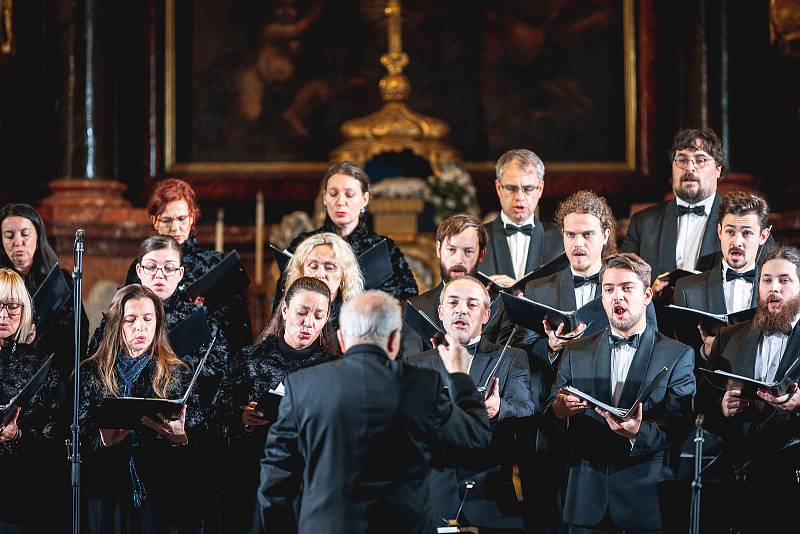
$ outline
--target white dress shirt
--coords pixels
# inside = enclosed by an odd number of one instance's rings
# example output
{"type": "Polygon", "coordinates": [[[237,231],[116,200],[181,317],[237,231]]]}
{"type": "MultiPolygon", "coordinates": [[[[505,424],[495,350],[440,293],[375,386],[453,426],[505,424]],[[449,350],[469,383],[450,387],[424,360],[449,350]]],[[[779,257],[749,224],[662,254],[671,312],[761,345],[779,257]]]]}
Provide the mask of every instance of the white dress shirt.
{"type": "MultiPolygon", "coordinates": [[[[750,308],[751,306],[754,284],[743,279],[737,279],[730,282],[726,281],[726,271],[731,268],[723,258],[722,263],[722,274],[724,297],[725,299],[727,314],[734,313],[750,308]]],[[[755,268],[754,265],[744,270],[747,271],[755,268]]]]}
{"type": "MultiPolygon", "coordinates": [[[[617,406],[620,399],[631,364],[636,351],[633,347],[627,344],[623,344],[619,347],[610,349],[611,355],[611,371],[610,375],[612,396],[612,405],[617,406]]],[[[646,324],[639,332],[635,332],[630,335],[639,334],[641,343],[641,335],[646,328],[646,324]]],[[[627,337],[611,328],[612,334],[622,337],[627,337]]]]}
{"type": "MultiPolygon", "coordinates": [[[[755,361],[754,378],[759,381],[768,382],[774,381],[780,362],[785,351],[788,342],[789,336],[781,332],[770,335],[762,335],[755,361]]],[[[800,316],[796,316],[792,322],[792,329],[796,325],[800,316]]]]}
{"type": "MultiPolygon", "coordinates": [[[[481,337],[480,333],[479,335],[469,340],[465,346],[469,346],[475,344],[479,342],[481,338],[481,337]]],[[[469,362],[467,372],[468,375],[471,368],[472,362],[474,358],[474,354],[468,351],[469,355],[469,362]]]]}
{"type": "MultiPolygon", "coordinates": [[[[514,269],[513,278],[517,279],[526,274],[527,259],[531,237],[520,232],[516,232],[511,235],[506,237],[514,269]]],[[[500,217],[504,225],[509,224],[516,226],[522,226],[528,224],[535,226],[534,221],[534,217],[532,216],[519,225],[508,217],[501,211],[500,217]]]]}
{"type": "MultiPolygon", "coordinates": [[[[598,285],[593,283],[588,283],[578,287],[574,288],[576,305],[577,305],[577,310],[595,298],[597,293],[598,285]]],[[[571,269],[572,276],[584,276],[576,273],[571,269]]],[[[596,273],[592,273],[590,276],[596,273]]]]}
{"type": "Polygon", "coordinates": [[[703,206],[706,213],[703,217],[695,214],[688,214],[678,217],[678,223],[676,247],[676,269],[694,270],[698,259],[706,226],[709,219],[710,211],[716,195],[712,194],[710,197],[696,204],[690,204],[676,197],[677,205],[690,207],[703,206]]]}

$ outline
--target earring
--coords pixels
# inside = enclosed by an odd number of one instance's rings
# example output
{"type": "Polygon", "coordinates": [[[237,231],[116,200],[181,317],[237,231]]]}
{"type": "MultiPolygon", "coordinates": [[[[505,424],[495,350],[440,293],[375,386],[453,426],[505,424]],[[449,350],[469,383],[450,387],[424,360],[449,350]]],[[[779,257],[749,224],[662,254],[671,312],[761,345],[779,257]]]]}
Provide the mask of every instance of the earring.
{"type": "Polygon", "coordinates": [[[360,209],[360,212],[362,215],[366,213],[366,208],[365,206],[360,209]]]}

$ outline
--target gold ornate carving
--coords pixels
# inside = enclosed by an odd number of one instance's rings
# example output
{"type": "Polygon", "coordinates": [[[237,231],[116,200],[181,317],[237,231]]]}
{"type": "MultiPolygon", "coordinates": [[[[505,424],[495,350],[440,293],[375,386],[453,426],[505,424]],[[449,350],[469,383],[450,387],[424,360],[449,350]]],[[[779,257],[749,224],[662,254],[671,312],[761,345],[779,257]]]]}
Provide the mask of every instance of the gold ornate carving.
{"type": "Polygon", "coordinates": [[[14,54],[15,50],[13,27],[13,0],[0,0],[0,62],[3,56],[9,56],[14,54]]]}
{"type": "Polygon", "coordinates": [[[777,45],[782,54],[800,59],[800,0],[770,0],[770,40],[773,45],[777,45]]]}
{"type": "Polygon", "coordinates": [[[401,4],[399,0],[388,0],[383,13],[387,16],[388,50],[379,61],[388,71],[378,84],[385,103],[380,110],[367,116],[344,121],[341,130],[346,142],[331,153],[331,160],[336,161],[348,160],[363,166],[373,156],[383,153],[407,150],[429,161],[435,173],[439,173],[442,165],[459,161],[460,157],[457,151],[442,142],[449,132],[449,127],[444,121],[417,113],[408,108],[404,103],[411,91],[410,82],[402,72],[409,63],[409,57],[402,49],[401,4]]]}

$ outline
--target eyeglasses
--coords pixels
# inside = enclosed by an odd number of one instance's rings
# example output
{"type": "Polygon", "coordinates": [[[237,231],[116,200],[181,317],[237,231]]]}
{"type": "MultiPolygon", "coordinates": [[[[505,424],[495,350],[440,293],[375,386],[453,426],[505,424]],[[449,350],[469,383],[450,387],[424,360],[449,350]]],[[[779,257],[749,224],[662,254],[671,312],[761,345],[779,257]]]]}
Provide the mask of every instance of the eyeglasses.
{"type": "Polygon", "coordinates": [[[522,187],[514,185],[507,185],[501,184],[501,188],[511,195],[515,195],[521,190],[526,195],[530,195],[540,188],[541,184],[535,185],[536,186],[530,185],[522,186],[522,187]]]}
{"type": "Polygon", "coordinates": [[[713,158],[711,158],[700,156],[696,158],[690,158],[683,156],[679,156],[674,159],[676,166],[681,169],[684,169],[688,168],[689,163],[692,162],[696,168],[701,169],[708,163],[714,161],[713,158]]]}
{"type": "Polygon", "coordinates": [[[155,276],[160,269],[164,277],[170,277],[177,273],[180,269],[180,267],[175,267],[171,265],[160,266],[153,264],[143,265],[139,264],[143,273],[150,276],[155,276]]]}
{"type": "Polygon", "coordinates": [[[21,314],[24,307],[24,305],[20,303],[12,302],[0,302],[0,312],[5,309],[9,316],[17,316],[21,314]]]}
{"type": "Polygon", "coordinates": [[[172,226],[173,222],[177,222],[179,226],[183,227],[188,223],[191,216],[187,214],[179,216],[173,218],[165,217],[157,219],[158,225],[164,228],[169,228],[172,226]]]}

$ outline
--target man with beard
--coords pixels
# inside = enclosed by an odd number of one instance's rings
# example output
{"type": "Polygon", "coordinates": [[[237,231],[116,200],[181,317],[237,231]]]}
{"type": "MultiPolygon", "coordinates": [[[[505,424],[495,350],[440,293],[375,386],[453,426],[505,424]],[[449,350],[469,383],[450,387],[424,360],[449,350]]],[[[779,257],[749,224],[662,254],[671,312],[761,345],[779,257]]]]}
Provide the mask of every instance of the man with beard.
{"type": "MultiPolygon", "coordinates": [[[[759,285],[759,303],[755,318],[721,330],[715,339],[709,360],[720,368],[729,368],[733,373],[768,382],[781,379],[800,352],[800,330],[797,325],[800,314],[800,251],[796,247],[779,246],[767,252],[761,262],[759,285]]],[[[745,469],[750,479],[778,482],[796,482],[796,471],[800,457],[791,445],[800,438],[800,418],[796,417],[800,403],[800,396],[795,393],[800,372],[796,371],[792,377],[794,384],[790,392],[777,398],[765,391],[758,390],[757,399],[744,397],[742,387],[730,382],[720,404],[722,415],[726,417],[725,440],[728,457],[735,467],[745,469]]]]}
{"type": "MultiPolygon", "coordinates": [[[[651,266],[654,278],[678,269],[691,270],[704,270],[711,267],[705,264],[721,249],[716,231],[718,224],[717,211],[721,197],[716,193],[717,183],[725,173],[727,164],[721,141],[712,129],[681,129],[675,136],[669,154],[672,165],[672,188],[676,198],[656,205],[634,214],[631,218],[627,234],[621,247],[622,251],[636,253],[651,266]],[[705,260],[698,264],[700,257],[705,260]]],[[[658,295],[668,284],[659,279],[654,283],[654,290],[658,295]]]]}
{"type": "MultiPolygon", "coordinates": [[[[757,260],[762,249],[770,238],[771,228],[768,224],[768,207],[766,201],[760,196],[751,192],[738,191],[729,193],[723,197],[718,210],[719,223],[717,227],[717,234],[721,244],[722,260],[711,269],[703,273],[682,278],[676,283],[673,304],[717,314],[730,314],[755,307],[758,303],[758,288],[755,282],[758,277],[757,260]]],[[[710,352],[714,337],[698,325],[704,343],[701,350],[704,360],[710,352]]]]}
{"type": "MultiPolygon", "coordinates": [[[[461,517],[468,525],[480,527],[481,532],[512,532],[523,527],[521,512],[512,481],[512,467],[515,462],[514,425],[517,420],[533,415],[535,408],[530,396],[530,373],[526,353],[520,349],[509,347],[503,351],[503,346],[493,343],[482,335],[482,330],[490,315],[490,299],[487,289],[477,280],[468,275],[448,280],[441,292],[438,316],[450,338],[466,348],[472,358],[468,367],[470,376],[479,388],[484,388],[485,403],[493,435],[491,445],[487,448],[468,451],[451,451],[442,458],[440,468],[431,472],[430,479],[434,516],[453,520],[458,513],[460,500],[465,498],[461,517]],[[474,485],[465,496],[468,481],[474,485]]],[[[446,381],[447,371],[436,348],[409,358],[409,363],[437,370],[446,381]]]]}
{"type": "Polygon", "coordinates": [[[690,428],[695,382],[693,371],[694,354],[691,348],[659,333],[646,319],[646,307],[652,298],[650,266],[636,255],[622,253],[604,258],[600,274],[602,303],[610,326],[601,332],[572,341],[565,347],[546,413],[561,446],[569,452],[569,472],[562,519],[571,532],[620,532],[662,530],[662,526],[657,489],[658,482],[673,476],[670,462],[690,428]],[[626,421],[561,390],[567,386],[572,386],[605,403],[634,410],[634,416],[626,421]],[[668,370],[666,378],[642,403],[632,406],[642,387],[650,382],[665,366],[668,370]]]}
{"type": "MultiPolygon", "coordinates": [[[[434,288],[407,301],[434,321],[439,322],[437,309],[440,301],[440,295],[444,284],[455,278],[474,275],[477,271],[477,266],[486,254],[487,232],[477,217],[469,214],[458,214],[450,217],[441,223],[437,229],[436,242],[436,254],[439,260],[442,282],[434,288]]],[[[405,322],[403,326],[402,353],[404,357],[421,353],[432,348],[431,339],[424,339],[405,322]]],[[[501,325],[502,312],[501,299],[495,299],[490,312],[490,317],[484,335],[493,342],[501,335],[504,342],[512,327],[508,324],[501,325]]]]}
{"type": "Polygon", "coordinates": [[[495,186],[501,207],[501,214],[487,225],[489,240],[485,257],[480,265],[480,270],[491,277],[497,287],[510,287],[519,278],[553,258],[562,252],[561,241],[555,229],[538,221],[535,216],[535,211],[544,189],[545,166],[540,158],[528,149],[513,149],[503,154],[497,161],[495,186]]]}

